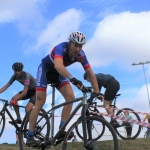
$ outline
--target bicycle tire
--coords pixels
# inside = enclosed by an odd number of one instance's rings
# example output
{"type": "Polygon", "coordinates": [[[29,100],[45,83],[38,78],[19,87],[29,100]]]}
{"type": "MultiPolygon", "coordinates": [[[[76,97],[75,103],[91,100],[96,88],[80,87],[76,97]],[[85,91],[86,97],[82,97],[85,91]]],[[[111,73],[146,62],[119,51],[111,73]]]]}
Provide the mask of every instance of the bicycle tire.
{"type": "MultiPolygon", "coordinates": [[[[65,136],[64,140],[62,144],[62,149],[64,150],[68,150],[73,148],[76,147],[76,149],[82,149],[84,148],[84,150],[93,150],[97,149],[106,150],[110,149],[112,150],[116,150],[120,149],[118,147],[118,139],[115,131],[113,127],[104,119],[100,117],[96,116],[86,116],[86,120],[89,120],[91,122],[96,121],[105,125],[105,132],[108,131],[110,135],[111,133],[111,140],[107,141],[109,140],[107,139],[106,143],[105,140],[101,138],[100,140],[99,138],[100,142],[97,141],[99,140],[94,140],[93,138],[91,139],[87,139],[88,141],[88,147],[83,147],[84,146],[84,142],[77,142],[71,143],[67,141],[71,140],[69,139],[69,135],[76,131],[76,129],[75,129],[78,123],[78,120],[69,128],[65,136]],[[71,144],[71,148],[70,146],[71,144]]],[[[88,132],[87,133],[88,135],[88,132]]]]}
{"type": "Polygon", "coordinates": [[[144,138],[150,138],[150,130],[147,130],[144,135],[144,138]]]}
{"type": "Polygon", "coordinates": [[[20,149],[21,150],[23,150],[23,145],[22,141],[23,137],[20,131],[18,134],[19,145],[20,149]]]}
{"type": "MultiPolygon", "coordinates": [[[[133,140],[137,138],[141,131],[141,125],[135,124],[133,124],[132,130],[135,130],[133,131],[132,132],[131,137],[127,137],[127,132],[125,126],[125,125],[118,128],[115,128],[115,130],[117,134],[120,138],[124,140],[131,139],[133,140]]],[[[141,121],[140,117],[139,116],[136,112],[133,111],[135,110],[128,108],[123,108],[123,109],[118,111],[116,114],[116,116],[117,116],[125,117],[124,113],[122,112],[126,110],[128,111],[132,111],[128,114],[130,114],[134,120],[141,121]]],[[[119,119],[119,123],[120,125],[123,124],[123,121],[120,121],[119,119]]]]}
{"type": "MultiPolygon", "coordinates": [[[[43,116],[44,113],[46,113],[45,110],[41,110],[38,116],[38,117],[36,125],[34,132],[35,133],[34,137],[36,141],[37,138],[38,142],[40,140],[41,142],[44,141],[45,137],[49,137],[50,133],[50,123],[48,115],[46,114],[43,116]]],[[[21,126],[21,132],[24,136],[25,140],[26,140],[29,128],[29,116],[31,112],[29,112],[24,119],[21,126]]]]}
{"type": "Polygon", "coordinates": [[[5,115],[4,114],[0,112],[0,138],[2,135],[4,130],[5,124],[5,115]]]}
{"type": "MultiPolygon", "coordinates": [[[[103,136],[105,129],[105,125],[103,124],[101,124],[101,129],[97,127],[99,126],[95,125],[95,124],[93,121],[92,124],[93,129],[96,129],[91,131],[95,132],[94,131],[98,133],[98,134],[94,139],[94,140],[98,140],[99,139],[103,136]]],[[[78,120],[78,124],[76,126],[76,132],[78,136],[82,139],[83,139],[83,135],[81,135],[81,131],[80,133],[78,127],[79,129],[82,124],[82,120],[81,116],[78,120]]],[[[102,116],[92,115],[95,116],[100,117],[104,119],[104,117],[102,116]]]]}

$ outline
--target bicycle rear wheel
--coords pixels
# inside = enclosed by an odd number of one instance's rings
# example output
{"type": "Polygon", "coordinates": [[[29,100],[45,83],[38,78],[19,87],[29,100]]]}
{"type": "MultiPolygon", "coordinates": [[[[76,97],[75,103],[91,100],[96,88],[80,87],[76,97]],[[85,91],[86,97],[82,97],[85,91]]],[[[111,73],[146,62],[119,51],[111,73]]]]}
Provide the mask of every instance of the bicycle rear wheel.
{"type": "MultiPolygon", "coordinates": [[[[62,149],[65,150],[69,150],[74,148],[74,147],[78,150],[97,150],[101,149],[102,150],[118,150],[118,140],[114,129],[113,128],[107,121],[100,117],[94,116],[87,116],[86,119],[86,130],[88,131],[92,130],[91,131],[93,137],[92,128],[88,130],[89,124],[87,123],[97,122],[99,124],[104,124],[105,126],[105,130],[104,134],[101,138],[96,140],[92,137],[93,138],[89,138],[88,133],[87,131],[87,141],[88,141],[86,146],[84,146],[84,141],[77,136],[77,138],[78,142],[74,142],[70,143],[69,135],[72,134],[73,131],[75,135],[76,133],[76,126],[78,126],[80,119],[77,120],[69,129],[66,134],[62,145],[62,149]]],[[[82,133],[83,131],[82,127],[77,129],[80,131],[78,132],[82,133]]]]}
{"type": "MultiPolygon", "coordinates": [[[[94,119],[91,123],[92,129],[92,136],[94,140],[97,140],[101,138],[104,133],[105,129],[105,125],[101,122],[99,122],[95,120],[94,119]]],[[[78,124],[76,124],[76,129],[75,127],[77,135],[82,139],[83,139],[83,134],[84,133],[80,132],[80,130],[82,127],[82,122],[81,118],[82,120],[81,116],[78,120],[78,124]]],[[[102,116],[96,116],[98,117],[102,117],[104,119],[102,116]]]]}
{"type": "Polygon", "coordinates": [[[3,115],[0,111],[0,138],[2,135],[4,130],[5,124],[5,118],[4,113],[3,115]]]}
{"type": "MultiPolygon", "coordinates": [[[[127,130],[126,126],[127,128],[126,123],[122,122],[124,121],[119,120],[118,122],[121,126],[122,127],[115,128],[116,132],[120,138],[125,139],[123,140],[130,139],[136,139],[140,133],[141,131],[141,126],[137,124],[133,124],[132,129],[130,132],[132,131],[131,136],[130,138],[127,134],[128,130],[127,132],[128,128],[127,130]]],[[[116,115],[121,117],[125,117],[123,110],[124,111],[132,111],[128,113],[130,114],[128,115],[132,116],[133,121],[134,120],[141,121],[141,120],[138,114],[133,110],[129,108],[125,108],[121,110],[119,110],[116,114],[116,115]]]]}

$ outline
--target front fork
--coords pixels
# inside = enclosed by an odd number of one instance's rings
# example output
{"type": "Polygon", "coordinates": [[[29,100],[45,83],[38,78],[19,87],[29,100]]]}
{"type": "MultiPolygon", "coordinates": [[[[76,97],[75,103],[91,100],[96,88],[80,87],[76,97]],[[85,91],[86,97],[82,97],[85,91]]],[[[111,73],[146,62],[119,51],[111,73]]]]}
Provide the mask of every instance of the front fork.
{"type": "Polygon", "coordinates": [[[91,127],[91,123],[90,120],[88,120],[90,121],[86,120],[86,116],[90,116],[90,114],[88,110],[87,97],[86,93],[85,95],[84,93],[83,99],[82,103],[83,101],[82,115],[81,114],[82,118],[81,116],[82,120],[82,127],[83,131],[84,145],[85,149],[87,146],[87,141],[88,143],[87,138],[87,136],[89,141],[90,140],[92,139],[91,127]],[[87,134],[88,132],[88,135],[87,134]]]}
{"type": "Polygon", "coordinates": [[[0,134],[0,138],[2,136],[5,126],[5,114],[0,112],[0,117],[1,115],[0,122],[1,129],[0,134]]]}

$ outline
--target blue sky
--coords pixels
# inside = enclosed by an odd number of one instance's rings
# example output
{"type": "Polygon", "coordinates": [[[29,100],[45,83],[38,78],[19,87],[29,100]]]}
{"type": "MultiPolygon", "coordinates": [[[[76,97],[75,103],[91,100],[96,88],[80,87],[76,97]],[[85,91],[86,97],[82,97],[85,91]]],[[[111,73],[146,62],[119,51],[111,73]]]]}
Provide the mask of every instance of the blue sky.
{"type": "MultiPolygon", "coordinates": [[[[0,87],[5,85],[13,74],[11,67],[14,62],[19,61],[24,62],[24,70],[31,73],[32,75],[36,77],[37,68],[40,63],[42,58],[46,56],[50,52],[53,47],[61,42],[67,41],[69,35],[72,31],[79,30],[86,34],[87,38],[87,43],[83,47],[94,73],[100,73],[100,72],[113,75],[120,83],[121,87],[120,91],[121,95],[118,99],[118,108],[130,107],[137,111],[146,112],[150,111],[148,98],[144,78],[143,69],[141,65],[132,67],[134,66],[130,65],[134,62],[143,62],[150,61],[150,0],[144,0],[143,1],[137,0],[83,0],[77,1],[69,0],[71,1],[61,0],[34,0],[30,1],[22,0],[2,0],[0,7],[0,49],[1,63],[0,68],[1,72],[0,87]]],[[[6,91],[0,95],[1,98],[7,99],[11,99],[11,97],[23,88],[19,83],[14,82],[14,84],[6,91]]],[[[79,63],[78,63],[68,67],[69,72],[78,79],[83,80],[82,76],[83,76],[84,71],[79,63]]],[[[150,92],[150,64],[144,65],[148,88],[150,92]]],[[[49,98],[51,95],[51,91],[48,87],[48,96],[46,104],[43,108],[48,109],[50,106],[50,102],[49,98]]],[[[57,92],[57,103],[63,102],[61,96],[57,92]]],[[[0,143],[6,141],[6,131],[0,141],[0,143]]],[[[9,125],[6,125],[8,131],[13,132],[13,128],[9,125]]],[[[81,95],[80,91],[73,87],[76,95],[81,95]]],[[[85,85],[89,86],[89,83],[82,81],[85,85]]],[[[20,102],[20,104],[24,104],[27,102],[20,102]]],[[[10,140],[10,142],[14,142],[15,140],[10,140]]],[[[24,115],[24,111],[20,112],[24,115]]],[[[3,105],[0,102],[0,107],[3,105]]]]}

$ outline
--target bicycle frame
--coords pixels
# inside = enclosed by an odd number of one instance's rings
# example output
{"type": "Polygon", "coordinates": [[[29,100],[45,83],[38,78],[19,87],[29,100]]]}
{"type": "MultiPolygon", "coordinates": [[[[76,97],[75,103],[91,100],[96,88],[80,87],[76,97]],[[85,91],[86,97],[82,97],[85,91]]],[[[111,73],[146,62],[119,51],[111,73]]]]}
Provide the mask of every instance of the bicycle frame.
{"type": "MultiPolygon", "coordinates": [[[[83,131],[84,139],[84,146],[85,148],[87,144],[87,140],[86,123],[86,116],[89,116],[90,115],[88,110],[87,97],[86,93],[83,93],[83,97],[76,98],[76,99],[69,101],[63,103],[55,106],[55,101],[54,103],[55,97],[55,88],[56,87],[52,86],[52,108],[43,115],[43,116],[49,114],[50,114],[49,119],[51,116],[51,124],[50,129],[51,127],[50,132],[51,130],[50,139],[50,143],[51,145],[56,144],[55,142],[60,133],[63,131],[73,117],[80,108],[83,107],[81,112],[82,122],[83,131]],[[82,102],[77,105],[68,118],[64,124],[59,130],[54,137],[54,111],[59,108],[66,105],[76,102],[81,101],[82,99],[82,102]]],[[[92,131],[87,131],[90,133],[88,133],[90,138],[91,138],[92,134],[90,132],[92,131]]]]}
{"type": "MultiPolygon", "coordinates": [[[[119,111],[116,105],[116,101],[117,97],[121,95],[122,94],[117,94],[112,102],[114,102],[108,106],[113,107],[114,107],[113,112],[114,113],[116,109],[118,113],[118,111],[119,111]]],[[[96,106],[101,107],[103,107],[103,105],[97,105],[97,102],[93,102],[92,105],[89,105],[89,108],[91,111],[90,106],[91,108],[94,103],[95,105],[94,107],[94,111],[97,112],[95,111],[99,112],[100,111],[96,108],[98,107],[95,107],[96,106]]]]}
{"type": "MultiPolygon", "coordinates": [[[[0,112],[1,115],[5,116],[5,112],[6,112],[12,121],[16,129],[16,133],[19,132],[20,128],[16,122],[15,121],[13,117],[9,111],[10,110],[6,107],[10,105],[8,101],[9,100],[1,99],[0,100],[5,103],[1,111],[0,112]]],[[[0,138],[1,137],[5,127],[5,120],[4,122],[4,127],[1,132],[0,134],[0,138]]],[[[13,106],[25,108],[25,106],[21,106],[15,105],[13,106]]]]}

